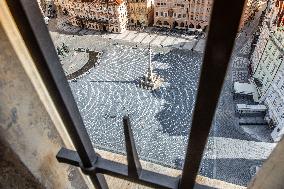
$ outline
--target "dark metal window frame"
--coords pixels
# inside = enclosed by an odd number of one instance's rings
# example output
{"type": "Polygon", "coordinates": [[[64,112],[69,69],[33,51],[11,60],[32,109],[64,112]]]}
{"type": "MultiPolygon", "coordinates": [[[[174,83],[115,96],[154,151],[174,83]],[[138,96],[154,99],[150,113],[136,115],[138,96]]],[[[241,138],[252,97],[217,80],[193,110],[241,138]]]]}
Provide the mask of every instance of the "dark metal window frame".
{"type": "Polygon", "coordinates": [[[214,0],[209,30],[196,100],[193,116],[191,129],[189,135],[187,150],[182,175],[179,177],[173,177],[145,170],[141,167],[136,149],[129,118],[126,115],[123,120],[127,158],[128,165],[126,165],[105,159],[96,154],[84,125],[75,101],[72,94],[46,26],[41,15],[41,13],[35,0],[6,0],[20,32],[42,78],[62,118],[68,132],[77,151],[73,151],[65,148],[63,148],[58,152],[57,157],[58,161],[80,167],[84,174],[89,175],[96,188],[108,188],[103,174],[111,175],[120,178],[144,185],[157,188],[184,189],[189,189],[194,187],[204,149],[208,139],[209,133],[226,72],[233,48],[245,0],[236,0],[232,1],[224,0],[214,0]]]}

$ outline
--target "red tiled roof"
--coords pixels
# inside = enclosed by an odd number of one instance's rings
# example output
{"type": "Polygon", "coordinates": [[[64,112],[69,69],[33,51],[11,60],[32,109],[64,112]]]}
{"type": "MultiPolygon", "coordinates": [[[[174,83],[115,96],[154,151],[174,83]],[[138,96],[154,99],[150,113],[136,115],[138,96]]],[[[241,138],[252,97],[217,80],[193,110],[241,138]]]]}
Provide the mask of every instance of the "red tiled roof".
{"type": "Polygon", "coordinates": [[[119,5],[123,3],[123,0],[115,0],[116,4],[119,5]]]}

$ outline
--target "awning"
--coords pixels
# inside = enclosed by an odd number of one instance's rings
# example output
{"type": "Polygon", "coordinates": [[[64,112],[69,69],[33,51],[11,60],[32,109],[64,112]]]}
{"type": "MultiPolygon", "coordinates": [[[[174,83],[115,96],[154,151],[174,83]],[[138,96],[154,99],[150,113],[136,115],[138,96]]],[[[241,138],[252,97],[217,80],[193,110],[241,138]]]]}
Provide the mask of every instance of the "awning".
{"type": "Polygon", "coordinates": [[[250,83],[246,83],[234,82],[234,93],[236,94],[251,95],[253,96],[253,100],[256,102],[258,102],[259,96],[257,90],[257,89],[254,85],[250,83]]]}
{"type": "Polygon", "coordinates": [[[259,112],[263,112],[267,110],[267,107],[264,105],[254,105],[240,104],[235,105],[237,106],[237,110],[242,111],[249,111],[253,112],[257,111],[259,112]]]}

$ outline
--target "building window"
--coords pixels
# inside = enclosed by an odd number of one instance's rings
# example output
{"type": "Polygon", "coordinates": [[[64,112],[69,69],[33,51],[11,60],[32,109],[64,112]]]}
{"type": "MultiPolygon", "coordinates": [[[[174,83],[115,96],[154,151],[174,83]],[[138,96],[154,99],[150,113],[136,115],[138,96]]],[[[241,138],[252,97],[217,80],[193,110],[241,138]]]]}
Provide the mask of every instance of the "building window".
{"type": "Polygon", "coordinates": [[[158,12],[156,12],[156,16],[158,16],[158,12]]]}
{"type": "Polygon", "coordinates": [[[173,9],[170,9],[168,12],[169,17],[172,17],[173,15],[173,9]]]}
{"type": "Polygon", "coordinates": [[[266,69],[269,70],[269,68],[270,64],[268,63],[267,62],[266,69]]]}
{"type": "Polygon", "coordinates": [[[156,23],[156,25],[162,25],[162,23],[159,19],[156,23]]]}
{"type": "Polygon", "coordinates": [[[272,103],[275,107],[276,105],[277,101],[276,103],[276,98],[275,98],[272,103]]]}
{"type": "Polygon", "coordinates": [[[276,52],[276,49],[273,49],[272,54],[274,56],[276,52]]]}
{"type": "Polygon", "coordinates": [[[168,25],[170,24],[166,21],[164,21],[164,25],[168,25]]]}
{"type": "Polygon", "coordinates": [[[279,84],[281,80],[281,77],[278,77],[276,81],[276,84],[279,84]]]}
{"type": "Polygon", "coordinates": [[[273,65],[272,64],[272,69],[270,73],[272,75],[273,74],[276,67],[273,65]]]}

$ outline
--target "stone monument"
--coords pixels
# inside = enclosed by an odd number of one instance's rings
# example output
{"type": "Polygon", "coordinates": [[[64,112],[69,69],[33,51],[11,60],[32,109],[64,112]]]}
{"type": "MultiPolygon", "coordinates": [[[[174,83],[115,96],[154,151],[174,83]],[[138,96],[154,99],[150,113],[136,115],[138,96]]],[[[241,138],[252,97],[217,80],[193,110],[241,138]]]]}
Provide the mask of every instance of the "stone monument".
{"type": "Polygon", "coordinates": [[[140,87],[141,87],[145,89],[153,91],[154,90],[159,89],[163,81],[164,81],[163,78],[162,78],[155,73],[153,72],[152,59],[151,61],[152,51],[150,45],[149,46],[149,57],[148,68],[147,72],[143,77],[143,78],[140,82],[140,87]]]}

